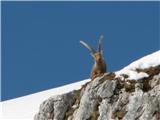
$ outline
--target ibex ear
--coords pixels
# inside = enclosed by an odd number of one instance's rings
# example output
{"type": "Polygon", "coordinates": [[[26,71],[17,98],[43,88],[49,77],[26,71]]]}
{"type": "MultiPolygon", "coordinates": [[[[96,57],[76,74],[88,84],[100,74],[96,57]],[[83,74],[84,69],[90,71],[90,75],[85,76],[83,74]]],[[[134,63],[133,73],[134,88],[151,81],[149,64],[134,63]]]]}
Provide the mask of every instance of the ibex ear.
{"type": "Polygon", "coordinates": [[[99,51],[102,55],[102,43],[103,35],[100,35],[98,42],[98,53],[99,51]]]}

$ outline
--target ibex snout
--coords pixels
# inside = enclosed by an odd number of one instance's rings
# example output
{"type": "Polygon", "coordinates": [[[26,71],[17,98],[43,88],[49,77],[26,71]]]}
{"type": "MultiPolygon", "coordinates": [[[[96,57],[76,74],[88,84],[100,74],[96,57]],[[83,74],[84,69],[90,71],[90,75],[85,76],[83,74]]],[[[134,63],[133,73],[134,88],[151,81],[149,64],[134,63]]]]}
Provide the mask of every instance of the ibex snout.
{"type": "Polygon", "coordinates": [[[95,64],[93,66],[91,73],[90,78],[93,79],[96,77],[103,75],[106,71],[106,63],[102,54],[102,39],[101,41],[102,37],[101,35],[98,43],[98,50],[96,51],[90,46],[86,43],[84,41],[80,41],[81,44],[83,45],[90,51],[93,58],[95,62],[95,64]]]}

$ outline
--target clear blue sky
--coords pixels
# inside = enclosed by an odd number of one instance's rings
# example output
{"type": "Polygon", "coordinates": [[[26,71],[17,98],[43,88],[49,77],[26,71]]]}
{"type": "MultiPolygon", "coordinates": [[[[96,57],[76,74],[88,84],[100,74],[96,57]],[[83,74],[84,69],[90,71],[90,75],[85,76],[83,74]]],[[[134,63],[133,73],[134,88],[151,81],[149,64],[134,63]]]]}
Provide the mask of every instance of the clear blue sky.
{"type": "Polygon", "coordinates": [[[9,99],[52,88],[88,78],[93,62],[88,50],[79,44],[79,40],[84,40],[92,45],[96,47],[99,34],[104,34],[103,45],[103,51],[108,67],[108,71],[112,72],[120,69],[137,59],[153,52],[159,49],[159,31],[158,26],[160,28],[158,15],[159,15],[159,2],[2,2],[2,100],[9,99]]]}

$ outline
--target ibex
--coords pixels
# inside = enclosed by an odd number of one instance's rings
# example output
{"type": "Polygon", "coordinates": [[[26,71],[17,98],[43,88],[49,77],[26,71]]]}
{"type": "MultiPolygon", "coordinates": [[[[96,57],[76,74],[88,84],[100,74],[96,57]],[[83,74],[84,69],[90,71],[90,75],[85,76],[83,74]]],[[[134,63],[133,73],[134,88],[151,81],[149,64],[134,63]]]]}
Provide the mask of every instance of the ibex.
{"type": "Polygon", "coordinates": [[[95,62],[92,69],[90,76],[90,77],[92,80],[97,77],[100,76],[102,76],[106,71],[106,63],[104,58],[102,54],[102,40],[103,36],[100,36],[98,43],[98,50],[96,51],[89,45],[83,41],[81,41],[79,42],[83,45],[90,51],[93,58],[95,62]]]}

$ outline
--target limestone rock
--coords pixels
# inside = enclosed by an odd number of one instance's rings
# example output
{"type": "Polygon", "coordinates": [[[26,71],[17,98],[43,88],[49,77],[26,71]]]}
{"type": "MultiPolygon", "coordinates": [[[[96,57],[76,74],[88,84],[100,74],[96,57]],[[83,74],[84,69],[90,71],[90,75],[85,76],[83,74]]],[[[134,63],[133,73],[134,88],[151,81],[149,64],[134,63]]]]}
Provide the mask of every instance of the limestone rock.
{"type": "Polygon", "coordinates": [[[36,114],[34,118],[36,120],[63,120],[65,116],[65,114],[68,108],[73,104],[75,100],[73,96],[74,96],[73,92],[65,94],[52,97],[46,100],[41,104],[39,110],[40,108],[39,113],[36,114]]]}
{"type": "Polygon", "coordinates": [[[79,90],[70,92],[70,93],[52,97],[43,102],[40,106],[39,112],[35,116],[34,120],[160,120],[160,73],[159,66],[155,67],[156,72],[152,71],[147,73],[149,76],[140,80],[136,81],[132,80],[128,81],[126,77],[122,78],[116,78],[114,73],[110,73],[103,75],[105,76],[98,77],[93,80],[85,85],[79,90]]]}

